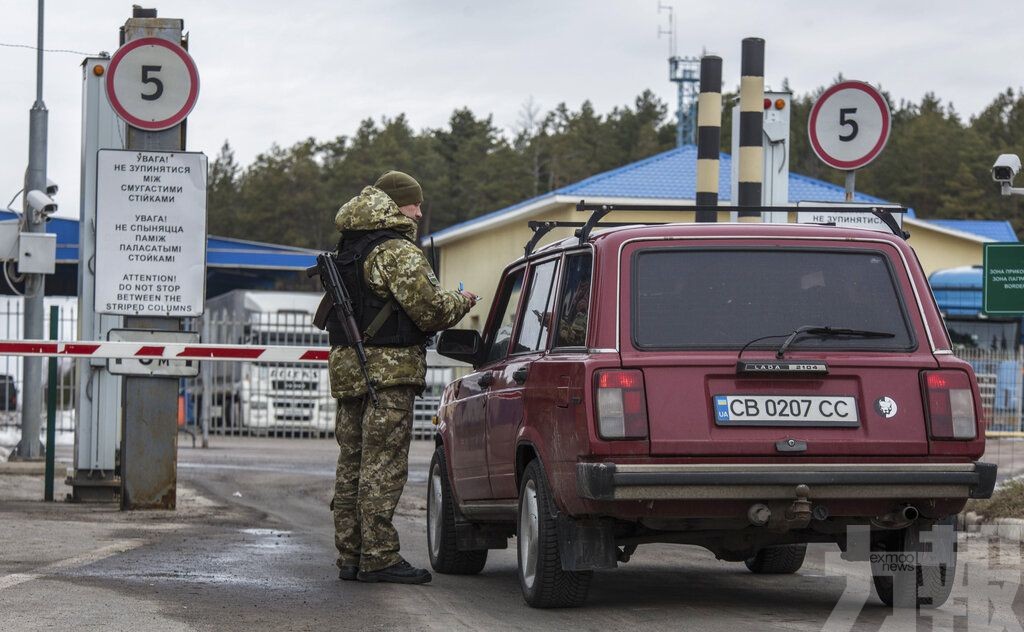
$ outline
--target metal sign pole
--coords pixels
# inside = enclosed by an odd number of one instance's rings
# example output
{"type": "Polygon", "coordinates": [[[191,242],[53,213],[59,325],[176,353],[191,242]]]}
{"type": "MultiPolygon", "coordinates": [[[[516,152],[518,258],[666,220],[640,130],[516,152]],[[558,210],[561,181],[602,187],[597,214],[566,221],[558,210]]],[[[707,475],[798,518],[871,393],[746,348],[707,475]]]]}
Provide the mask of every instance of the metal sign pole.
{"type": "Polygon", "coordinates": [[[846,172],[845,181],[845,202],[853,202],[855,193],[855,179],[856,171],[851,170],[846,172]]]}
{"type": "MultiPolygon", "coordinates": [[[[123,398],[124,406],[121,457],[121,508],[125,510],[153,508],[173,509],[176,505],[177,406],[179,378],[129,377],[123,378],[123,398]]],[[[136,10],[135,17],[127,21],[123,29],[124,44],[145,37],[164,39],[177,45],[182,41],[183,21],[179,19],[156,18],[155,10],[136,10]]],[[[147,131],[128,124],[126,149],[145,150],[183,150],[185,145],[183,123],[162,131],[147,131]]],[[[124,322],[127,329],[180,331],[182,323],[179,318],[126,316],[124,322]]]]}

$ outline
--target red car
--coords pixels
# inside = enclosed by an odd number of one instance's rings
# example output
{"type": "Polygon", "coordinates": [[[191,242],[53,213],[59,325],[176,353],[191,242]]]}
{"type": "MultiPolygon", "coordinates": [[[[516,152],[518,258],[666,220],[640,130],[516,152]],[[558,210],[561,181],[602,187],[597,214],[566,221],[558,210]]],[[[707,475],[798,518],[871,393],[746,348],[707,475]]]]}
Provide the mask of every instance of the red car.
{"type": "Polygon", "coordinates": [[[612,228],[592,236],[590,229],[514,261],[503,273],[483,335],[471,330],[448,330],[438,341],[439,353],[471,363],[474,372],[448,385],[442,396],[428,495],[428,541],[432,568],[441,573],[477,573],[484,567],[488,548],[505,548],[509,537],[517,535],[520,583],[527,603],[538,608],[582,604],[594,571],[627,561],[638,545],[656,542],[697,544],[728,561],[744,562],[753,573],[793,573],[802,566],[807,542],[835,542],[845,549],[851,527],[867,527],[877,595],[889,605],[940,606],[949,595],[957,559],[952,519],[971,497],[990,497],[996,477],[996,466],[976,461],[984,452],[984,429],[978,387],[971,366],[956,357],[917,257],[900,235],[828,226],[761,224],[671,224],[612,228]],[[885,568],[884,553],[921,552],[906,584],[885,568]],[[937,524],[949,546],[928,547],[922,534],[937,524]]]}

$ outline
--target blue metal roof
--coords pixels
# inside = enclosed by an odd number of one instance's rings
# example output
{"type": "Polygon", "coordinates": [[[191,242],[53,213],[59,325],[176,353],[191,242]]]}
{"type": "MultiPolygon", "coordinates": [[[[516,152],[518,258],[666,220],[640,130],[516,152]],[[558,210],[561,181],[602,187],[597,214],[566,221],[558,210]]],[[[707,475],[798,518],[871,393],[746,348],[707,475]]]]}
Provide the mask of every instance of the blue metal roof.
{"type": "MultiPolygon", "coordinates": [[[[315,264],[316,251],[301,248],[212,236],[207,237],[207,263],[208,267],[280,270],[302,270],[315,264]]],[[[57,262],[63,264],[73,264],[79,262],[79,220],[64,218],[52,218],[46,225],[45,231],[57,234],[57,262]]],[[[17,218],[15,214],[5,211],[0,211],[0,220],[17,218]]]]}
{"type": "MultiPolygon", "coordinates": [[[[588,178],[516,204],[449,227],[433,234],[437,237],[510,212],[545,198],[561,195],[583,198],[596,197],[641,198],[693,200],[696,196],[696,170],[697,150],[695,145],[686,145],[588,178]]],[[[791,172],[789,176],[789,202],[794,203],[804,201],[841,202],[845,200],[845,189],[840,186],[791,172]]],[[[722,152],[720,160],[719,199],[724,202],[731,199],[730,175],[732,157],[722,152]]],[[[856,193],[855,203],[891,203],[873,196],[856,193]]],[[[912,208],[907,216],[915,217],[912,208]]]]}
{"type": "Polygon", "coordinates": [[[976,235],[999,242],[1018,242],[1019,240],[1010,222],[1003,220],[968,220],[946,219],[929,219],[928,222],[949,229],[976,235]]]}

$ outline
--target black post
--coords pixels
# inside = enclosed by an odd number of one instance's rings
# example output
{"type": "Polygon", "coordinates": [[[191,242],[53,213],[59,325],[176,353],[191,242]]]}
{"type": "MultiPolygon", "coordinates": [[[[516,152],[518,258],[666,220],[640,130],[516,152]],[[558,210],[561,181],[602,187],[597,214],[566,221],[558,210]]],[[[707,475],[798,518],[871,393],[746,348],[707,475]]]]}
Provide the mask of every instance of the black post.
{"type": "MultiPolygon", "coordinates": [[[[698,137],[697,150],[697,181],[695,202],[698,207],[713,207],[718,205],[718,201],[722,104],[722,58],[714,55],[705,55],[700,62],[700,91],[698,99],[697,132],[698,137]]],[[[717,222],[717,211],[698,210],[694,219],[698,222],[717,222]]]]}
{"type": "MultiPolygon", "coordinates": [[[[764,68],[765,54],[765,41],[760,38],[745,38],[742,43],[739,136],[738,141],[739,149],[738,194],[737,207],[758,207],[762,205],[763,153],[764,68]]],[[[760,221],[761,211],[757,211],[739,211],[738,216],[741,221],[760,221]]]]}

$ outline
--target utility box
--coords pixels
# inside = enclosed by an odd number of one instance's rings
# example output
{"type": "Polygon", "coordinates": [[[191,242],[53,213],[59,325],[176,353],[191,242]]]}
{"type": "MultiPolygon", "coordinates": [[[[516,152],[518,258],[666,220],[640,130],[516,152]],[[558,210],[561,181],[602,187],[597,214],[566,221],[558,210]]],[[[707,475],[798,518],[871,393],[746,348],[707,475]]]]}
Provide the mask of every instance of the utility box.
{"type": "Polygon", "coordinates": [[[0,221],[0,262],[15,259],[17,258],[18,237],[19,237],[21,222],[17,219],[0,221]]]}
{"type": "Polygon", "coordinates": [[[55,273],[56,241],[56,235],[52,233],[28,233],[22,232],[19,237],[18,256],[18,274],[41,274],[48,275],[55,273]]]}

